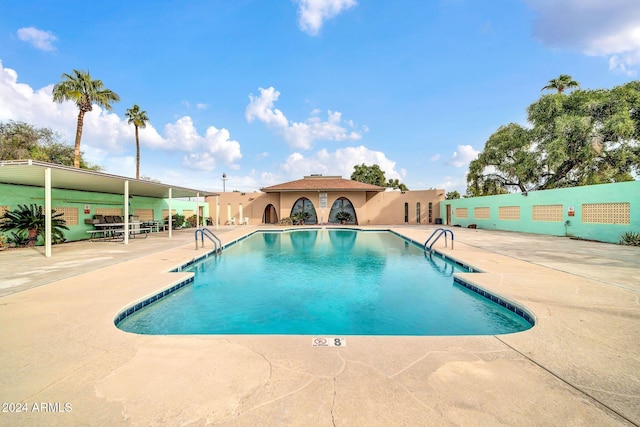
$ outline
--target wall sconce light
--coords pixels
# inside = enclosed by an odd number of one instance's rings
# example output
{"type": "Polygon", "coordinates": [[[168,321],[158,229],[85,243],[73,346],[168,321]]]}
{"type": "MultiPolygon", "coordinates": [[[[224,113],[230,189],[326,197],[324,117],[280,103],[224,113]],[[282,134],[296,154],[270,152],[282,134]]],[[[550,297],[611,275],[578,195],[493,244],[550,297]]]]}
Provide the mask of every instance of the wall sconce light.
{"type": "Polygon", "coordinates": [[[526,197],[527,195],[528,197],[528,192],[524,191],[526,192],[522,192],[521,195],[526,197]]]}

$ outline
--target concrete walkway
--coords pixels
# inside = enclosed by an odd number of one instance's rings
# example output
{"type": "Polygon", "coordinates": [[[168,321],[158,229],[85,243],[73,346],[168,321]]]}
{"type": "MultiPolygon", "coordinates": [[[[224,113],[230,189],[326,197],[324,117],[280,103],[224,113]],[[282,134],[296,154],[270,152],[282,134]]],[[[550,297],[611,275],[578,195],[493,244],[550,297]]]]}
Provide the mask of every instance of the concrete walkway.
{"type": "MultiPolygon", "coordinates": [[[[126,245],[119,243],[80,242],[53,247],[53,258],[45,259],[38,249],[0,252],[0,371],[0,425],[231,425],[391,426],[400,425],[543,425],[640,425],[640,248],[525,234],[453,228],[457,238],[453,250],[438,243],[437,250],[484,272],[460,274],[464,279],[527,307],[536,317],[537,325],[526,332],[496,336],[444,337],[348,337],[346,347],[316,348],[308,336],[143,336],[122,332],[113,325],[114,316],[131,303],[186,278],[189,274],[167,272],[196,256],[192,233],[176,232],[172,240],[158,234],[126,245]]],[[[393,227],[396,232],[418,241],[425,241],[434,227],[393,227]]],[[[255,226],[218,230],[225,244],[255,230],[255,226]]]]}

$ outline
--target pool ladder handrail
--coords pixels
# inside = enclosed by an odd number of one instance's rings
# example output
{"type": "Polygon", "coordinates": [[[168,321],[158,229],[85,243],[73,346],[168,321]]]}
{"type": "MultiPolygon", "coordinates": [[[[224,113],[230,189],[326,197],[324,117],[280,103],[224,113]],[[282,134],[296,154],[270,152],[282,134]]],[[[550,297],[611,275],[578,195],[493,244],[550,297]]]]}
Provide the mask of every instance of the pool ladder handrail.
{"type": "Polygon", "coordinates": [[[452,245],[451,248],[452,250],[454,247],[454,234],[451,230],[443,228],[436,228],[427,240],[424,245],[424,250],[431,252],[433,246],[440,237],[444,234],[445,240],[445,248],[448,247],[447,238],[447,233],[450,233],[452,245]],[[433,237],[435,236],[435,238],[431,244],[431,245],[427,246],[433,237]]]}
{"type": "Polygon", "coordinates": [[[210,229],[202,227],[204,228],[197,228],[194,233],[196,246],[196,251],[198,248],[198,236],[200,233],[201,241],[201,247],[204,247],[204,238],[205,236],[214,243],[214,252],[222,252],[222,242],[210,229]]]}

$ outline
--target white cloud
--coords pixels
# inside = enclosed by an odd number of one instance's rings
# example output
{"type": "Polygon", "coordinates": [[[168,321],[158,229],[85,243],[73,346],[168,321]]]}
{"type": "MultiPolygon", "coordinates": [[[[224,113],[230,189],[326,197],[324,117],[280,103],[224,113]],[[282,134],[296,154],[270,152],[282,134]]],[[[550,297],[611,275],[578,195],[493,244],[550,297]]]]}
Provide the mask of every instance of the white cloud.
{"type": "Polygon", "coordinates": [[[288,120],[280,110],[274,108],[274,104],[279,98],[280,92],[271,87],[267,89],[259,88],[260,94],[259,96],[249,95],[250,102],[246,109],[245,114],[246,119],[250,124],[255,118],[269,126],[277,128],[286,128],[288,125],[288,120]]]}
{"type": "Polygon", "coordinates": [[[440,153],[435,155],[430,158],[431,163],[432,162],[437,162],[441,157],[440,153]]]}
{"type": "Polygon", "coordinates": [[[458,145],[457,149],[447,163],[448,164],[457,168],[463,167],[468,165],[472,160],[476,159],[480,152],[474,149],[469,145],[458,145]]]}
{"type": "MultiPolygon", "coordinates": [[[[231,164],[242,157],[239,143],[231,139],[229,131],[211,126],[206,129],[204,136],[199,134],[190,116],[186,116],[164,126],[164,137],[150,124],[145,128],[140,130],[140,146],[156,150],[176,151],[184,156],[182,164],[188,168],[209,171],[218,164],[231,164]]],[[[74,143],[78,110],[73,102],[56,103],[52,101],[52,85],[36,90],[25,84],[18,82],[18,75],[14,70],[3,67],[0,60],[0,121],[23,121],[39,127],[48,127],[58,132],[67,143],[74,143]]],[[[111,166],[123,163],[119,160],[114,163],[114,158],[135,146],[134,127],[128,124],[124,118],[94,105],[93,110],[84,116],[84,122],[81,148],[89,162],[99,164],[112,173],[111,166]]]]}
{"type": "Polygon", "coordinates": [[[301,30],[311,35],[317,35],[319,32],[325,20],[333,18],[343,11],[357,5],[357,0],[297,0],[299,5],[298,12],[298,22],[301,30]]]}
{"type": "Polygon", "coordinates": [[[208,104],[202,103],[197,103],[194,105],[193,105],[188,101],[184,100],[180,103],[188,109],[195,108],[199,110],[204,110],[208,108],[208,104]]]}
{"type": "Polygon", "coordinates": [[[45,51],[54,51],[55,49],[53,43],[58,39],[54,34],[48,31],[43,31],[38,29],[34,27],[24,27],[26,28],[21,28],[17,31],[17,35],[20,40],[27,42],[38,49],[45,51]]]}
{"type": "Polygon", "coordinates": [[[319,173],[325,175],[339,175],[348,180],[354,170],[354,166],[364,163],[368,165],[378,164],[384,172],[387,179],[402,179],[406,171],[397,171],[395,162],[387,158],[383,152],[371,150],[363,146],[340,148],[333,152],[323,149],[310,156],[306,157],[302,154],[298,153],[292,153],[280,166],[281,176],[272,178],[278,178],[279,182],[291,180],[300,179],[306,175],[319,173]]]}
{"type": "Polygon", "coordinates": [[[323,121],[318,115],[320,110],[315,109],[311,112],[311,116],[304,122],[290,122],[281,110],[275,108],[274,105],[281,93],[272,87],[267,89],[259,88],[260,96],[249,95],[250,101],[245,112],[245,118],[250,123],[256,119],[262,122],[282,135],[286,142],[292,147],[300,149],[310,149],[315,140],[331,140],[335,141],[358,140],[362,137],[361,133],[347,129],[343,125],[353,128],[353,121],[342,121],[342,113],[329,110],[327,120],[323,121]]]}
{"type": "Polygon", "coordinates": [[[588,55],[609,57],[610,69],[632,75],[636,74],[632,67],[640,66],[640,8],[637,0],[524,0],[530,7],[538,13],[533,23],[533,35],[549,47],[576,50],[588,55]]]}

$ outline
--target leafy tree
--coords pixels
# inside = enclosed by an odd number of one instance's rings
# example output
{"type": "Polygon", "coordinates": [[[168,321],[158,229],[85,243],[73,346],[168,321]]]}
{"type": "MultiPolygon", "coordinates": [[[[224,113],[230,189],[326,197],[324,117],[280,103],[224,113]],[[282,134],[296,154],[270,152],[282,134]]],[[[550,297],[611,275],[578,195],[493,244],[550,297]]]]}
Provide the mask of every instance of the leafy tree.
{"type": "MultiPolygon", "coordinates": [[[[7,123],[0,123],[0,160],[14,160],[31,159],[69,166],[73,166],[74,154],[74,148],[71,146],[59,141],[60,137],[57,133],[48,128],[39,128],[27,123],[10,121],[7,123]]],[[[84,160],[81,152],[80,161],[80,168],[89,169],[99,171],[100,167],[95,165],[91,165],[84,160]]]]}
{"type": "Polygon", "coordinates": [[[38,129],[33,126],[23,122],[17,122],[11,121],[7,123],[0,123],[0,160],[7,160],[32,159],[32,152],[44,141],[49,141],[53,139],[53,132],[47,129],[38,129]]]}
{"type": "Polygon", "coordinates": [[[389,188],[399,189],[402,191],[409,191],[408,187],[397,179],[390,179],[387,181],[385,176],[385,172],[380,169],[379,165],[375,164],[371,166],[366,165],[364,164],[354,166],[354,171],[349,179],[356,181],[389,188]]]}
{"type": "Polygon", "coordinates": [[[386,183],[385,173],[380,169],[379,165],[375,164],[371,166],[368,166],[364,164],[354,166],[354,171],[351,176],[351,180],[380,186],[385,187],[386,183]]]}
{"type": "Polygon", "coordinates": [[[386,187],[397,189],[401,191],[407,191],[409,190],[407,186],[403,183],[400,183],[398,179],[389,179],[386,185],[386,187]]]}
{"type": "MultiPolygon", "coordinates": [[[[18,237],[26,231],[28,233],[27,242],[27,246],[32,246],[36,244],[39,235],[44,236],[46,219],[43,206],[32,204],[30,206],[24,205],[18,205],[17,209],[12,211],[10,210],[5,212],[0,223],[0,230],[5,231],[17,230],[17,233],[14,232],[14,237],[18,237]]],[[[52,241],[59,242],[64,240],[64,234],[62,230],[68,230],[62,213],[56,214],[54,209],[51,213],[52,241]]]]}
{"type": "Polygon", "coordinates": [[[120,97],[110,89],[105,88],[102,80],[92,80],[89,71],[85,72],[77,70],[73,70],[73,74],[62,73],[62,82],[55,85],[53,89],[53,101],[59,103],[66,101],[70,101],[75,102],[79,110],[77,121],[77,125],[74,152],[74,167],[80,168],[80,146],[82,134],[84,114],[93,110],[93,102],[109,111],[113,109],[111,103],[119,101],[120,97]]]}
{"type": "Polygon", "coordinates": [[[531,126],[527,128],[513,123],[501,127],[491,136],[477,159],[471,162],[467,179],[467,194],[473,196],[505,193],[511,191],[526,191],[633,180],[633,174],[640,174],[640,81],[633,81],[609,90],[579,90],[567,95],[561,92],[543,96],[528,107],[528,120],[531,126]]]}
{"type": "Polygon", "coordinates": [[[445,197],[446,199],[447,200],[460,199],[461,196],[459,192],[457,191],[449,191],[451,192],[447,192],[445,197]]]}
{"type": "Polygon", "coordinates": [[[512,123],[501,127],[490,137],[478,158],[470,163],[469,170],[467,177],[468,187],[467,191],[469,195],[474,196],[489,194],[499,194],[507,192],[508,188],[516,186],[522,192],[527,191],[527,184],[533,179],[532,175],[536,173],[536,154],[531,150],[533,143],[531,131],[516,124],[512,123]]]}
{"type": "Polygon", "coordinates": [[[125,114],[128,120],[128,124],[133,124],[135,127],[136,149],[136,179],[140,179],[140,175],[139,171],[140,167],[140,152],[139,137],[138,128],[145,128],[149,120],[148,116],[146,111],[141,110],[137,104],[134,104],[132,108],[128,109],[125,114]]]}
{"type": "Polygon", "coordinates": [[[580,86],[578,82],[574,80],[570,75],[562,74],[557,78],[549,80],[548,84],[540,90],[555,90],[559,93],[563,93],[565,89],[576,88],[580,86]]]}

